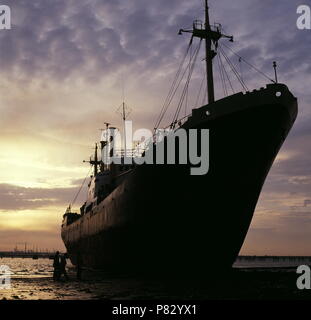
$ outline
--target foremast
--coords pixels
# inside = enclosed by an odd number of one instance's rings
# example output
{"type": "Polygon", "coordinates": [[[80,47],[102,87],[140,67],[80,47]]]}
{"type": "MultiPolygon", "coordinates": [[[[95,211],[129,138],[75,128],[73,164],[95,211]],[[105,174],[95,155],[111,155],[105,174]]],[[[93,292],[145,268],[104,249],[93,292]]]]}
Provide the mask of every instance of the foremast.
{"type": "MultiPolygon", "coordinates": [[[[213,64],[212,60],[216,54],[216,52],[212,50],[212,41],[211,37],[206,36],[205,41],[206,47],[205,45],[206,53],[206,63],[207,83],[208,99],[208,103],[213,103],[215,100],[214,86],[213,69],[213,64]]],[[[211,29],[210,25],[209,14],[208,0],[205,0],[205,29],[206,33],[211,33],[211,29]]]]}
{"type": "Polygon", "coordinates": [[[205,25],[203,29],[202,22],[198,21],[199,20],[194,21],[192,30],[187,30],[181,29],[179,32],[180,35],[184,32],[192,33],[192,37],[196,37],[205,40],[205,48],[206,72],[207,84],[208,104],[213,103],[215,100],[214,86],[213,67],[213,58],[217,55],[218,41],[222,38],[228,38],[233,43],[233,36],[224,35],[221,31],[221,26],[219,23],[212,28],[210,24],[208,0],[205,0],[205,25]]]}

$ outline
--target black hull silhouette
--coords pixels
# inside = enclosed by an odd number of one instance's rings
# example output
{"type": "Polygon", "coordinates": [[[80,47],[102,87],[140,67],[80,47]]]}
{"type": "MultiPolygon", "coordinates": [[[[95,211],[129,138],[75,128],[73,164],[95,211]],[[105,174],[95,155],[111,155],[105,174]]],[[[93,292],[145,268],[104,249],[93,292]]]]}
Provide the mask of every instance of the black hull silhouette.
{"type": "Polygon", "coordinates": [[[72,263],[77,264],[78,255],[82,265],[94,268],[133,270],[150,273],[162,273],[203,274],[209,269],[222,270],[232,266],[240,250],[250,225],[263,184],[276,156],[297,116],[297,100],[283,84],[272,84],[263,89],[246,94],[240,93],[194,110],[191,117],[182,125],[183,128],[210,129],[210,150],[209,173],[201,176],[191,176],[189,165],[141,165],[124,175],[123,180],[113,192],[89,212],[70,224],[64,223],[62,227],[62,237],[72,263]]]}

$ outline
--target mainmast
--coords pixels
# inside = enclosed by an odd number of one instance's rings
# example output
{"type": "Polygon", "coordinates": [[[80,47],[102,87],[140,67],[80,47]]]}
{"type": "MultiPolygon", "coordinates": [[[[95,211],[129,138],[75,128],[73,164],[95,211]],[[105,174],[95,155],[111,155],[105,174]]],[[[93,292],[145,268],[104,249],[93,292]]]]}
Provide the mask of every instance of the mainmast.
{"type": "Polygon", "coordinates": [[[99,167],[101,163],[102,162],[98,160],[98,146],[96,142],[95,145],[95,150],[94,155],[94,160],[92,160],[91,156],[89,161],[83,161],[84,163],[86,162],[92,164],[90,165],[94,165],[94,178],[98,173],[98,165],[99,167]]]}
{"type": "Polygon", "coordinates": [[[98,156],[98,147],[97,143],[95,143],[95,147],[94,162],[94,176],[96,176],[98,172],[98,163],[99,165],[98,156]]]}
{"type": "MultiPolygon", "coordinates": [[[[108,137],[109,136],[108,132],[110,124],[111,123],[106,122],[104,123],[106,127],[105,129],[101,129],[101,131],[105,130],[105,140],[101,140],[101,152],[102,156],[101,165],[101,171],[104,171],[106,168],[107,170],[109,169],[109,165],[107,163],[108,155],[109,157],[108,150],[108,142],[109,144],[108,137]],[[104,155],[103,152],[103,151],[106,146],[105,153],[104,155]]],[[[103,135],[102,138],[104,138],[103,135]]]]}
{"type": "MultiPolygon", "coordinates": [[[[207,81],[208,101],[209,104],[214,102],[215,101],[214,88],[213,69],[213,65],[212,60],[214,57],[214,51],[212,51],[212,41],[210,37],[206,37],[206,65],[207,81]]],[[[210,34],[211,30],[209,18],[209,13],[208,0],[205,0],[205,29],[207,33],[209,32],[210,34]]]]}
{"type": "Polygon", "coordinates": [[[127,154],[126,133],[126,123],[125,125],[126,118],[125,107],[125,103],[123,100],[122,107],[122,112],[123,126],[124,134],[123,132],[124,136],[124,156],[125,158],[127,154]]]}
{"type": "Polygon", "coordinates": [[[221,30],[221,26],[219,23],[212,28],[210,24],[209,13],[208,0],[205,0],[205,24],[203,28],[203,22],[198,20],[194,21],[192,30],[187,30],[181,29],[179,32],[180,35],[184,32],[192,33],[192,37],[197,37],[203,40],[204,38],[206,44],[205,49],[206,70],[208,102],[209,104],[215,101],[214,87],[213,68],[213,58],[217,55],[218,41],[222,38],[229,38],[233,43],[233,36],[222,34],[221,30]]]}
{"type": "Polygon", "coordinates": [[[119,107],[117,111],[121,114],[123,123],[123,149],[124,147],[123,155],[125,159],[127,155],[127,148],[126,131],[126,120],[127,116],[131,113],[131,109],[125,104],[124,99],[123,102],[120,107],[119,107]]]}

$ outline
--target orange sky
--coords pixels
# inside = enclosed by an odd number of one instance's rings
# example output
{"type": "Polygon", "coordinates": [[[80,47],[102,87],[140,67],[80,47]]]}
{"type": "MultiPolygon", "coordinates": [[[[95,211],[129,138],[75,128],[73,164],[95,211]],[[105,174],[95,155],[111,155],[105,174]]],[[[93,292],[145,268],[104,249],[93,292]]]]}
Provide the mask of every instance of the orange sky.
{"type": "MultiPolygon", "coordinates": [[[[60,236],[60,226],[63,213],[73,198],[88,170],[88,165],[81,162],[92,153],[94,142],[98,140],[105,121],[120,127],[121,120],[116,111],[122,100],[122,87],[124,87],[127,104],[132,108],[131,118],[136,128],[151,128],[160,110],[189,39],[177,35],[178,30],[191,25],[192,20],[202,17],[201,1],[159,0],[153,3],[137,0],[122,3],[114,0],[90,1],[87,6],[81,1],[34,1],[27,3],[17,0],[12,5],[12,30],[0,30],[0,39],[2,46],[0,53],[0,220],[0,250],[11,250],[18,243],[27,241],[29,248],[35,247],[64,249],[60,236]]],[[[211,6],[215,21],[223,21],[225,28],[237,38],[232,48],[270,74],[273,59],[278,60],[281,81],[286,82],[299,99],[299,115],[293,131],[283,147],[264,186],[252,223],[241,253],[263,255],[267,254],[300,255],[311,255],[310,247],[311,237],[310,229],[311,181],[310,163],[311,159],[310,101],[309,84],[311,80],[311,67],[308,54],[311,33],[301,32],[295,28],[296,10],[296,1],[286,4],[277,4],[271,1],[270,6],[263,6],[259,0],[250,5],[249,1],[243,0],[238,3],[227,0],[211,6]],[[261,27],[265,18],[266,29],[261,27]]],[[[244,67],[243,72],[250,88],[264,86],[267,81],[244,67]]],[[[198,69],[193,77],[196,84],[200,81],[204,64],[201,55],[198,69]]],[[[215,66],[217,99],[222,97],[221,87],[215,66]]],[[[81,203],[86,195],[82,193],[77,204],[81,203]]]]}

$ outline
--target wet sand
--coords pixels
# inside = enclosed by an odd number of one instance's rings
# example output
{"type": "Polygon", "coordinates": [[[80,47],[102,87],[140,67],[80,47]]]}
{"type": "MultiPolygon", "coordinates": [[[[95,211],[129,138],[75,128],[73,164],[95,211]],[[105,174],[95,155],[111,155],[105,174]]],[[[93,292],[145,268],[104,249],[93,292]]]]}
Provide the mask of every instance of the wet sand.
{"type": "Polygon", "coordinates": [[[74,279],[75,274],[71,272],[69,281],[54,282],[51,277],[18,278],[12,279],[12,289],[0,290],[0,299],[9,300],[122,300],[152,300],[156,299],[201,300],[302,300],[311,299],[311,290],[297,290],[296,285],[297,275],[293,272],[279,269],[277,270],[246,270],[234,270],[231,275],[220,281],[215,282],[198,280],[194,281],[165,281],[145,279],[135,279],[128,276],[120,276],[102,275],[94,277],[94,274],[81,281],[74,279]]]}
{"type": "Polygon", "coordinates": [[[39,261],[33,261],[29,259],[15,259],[7,260],[1,259],[0,264],[6,263],[12,267],[11,289],[0,289],[0,300],[172,300],[302,300],[311,300],[311,290],[298,290],[296,286],[297,275],[296,268],[235,268],[227,275],[206,275],[206,279],[187,280],[183,279],[141,278],[131,275],[112,274],[112,273],[87,270],[83,270],[83,276],[81,282],[76,279],[75,269],[70,265],[68,269],[69,281],[54,282],[52,278],[52,262],[47,259],[39,259],[39,261]]]}

